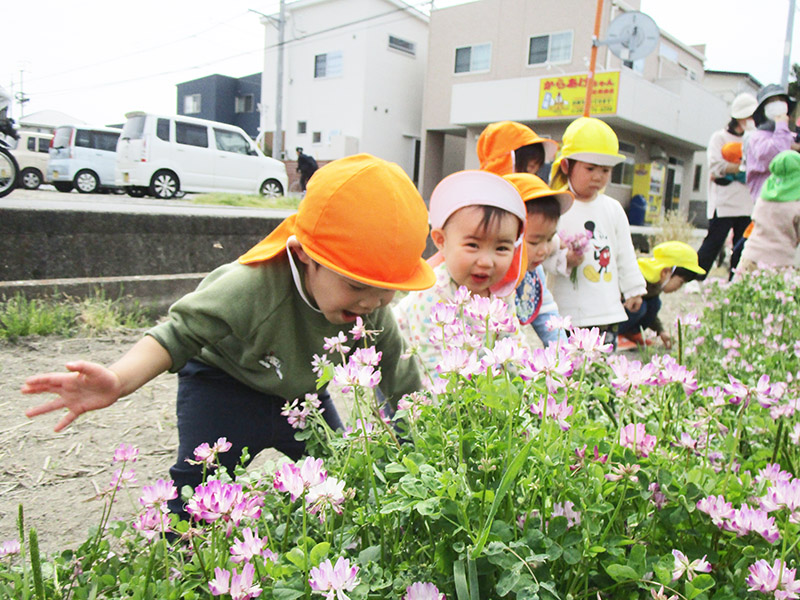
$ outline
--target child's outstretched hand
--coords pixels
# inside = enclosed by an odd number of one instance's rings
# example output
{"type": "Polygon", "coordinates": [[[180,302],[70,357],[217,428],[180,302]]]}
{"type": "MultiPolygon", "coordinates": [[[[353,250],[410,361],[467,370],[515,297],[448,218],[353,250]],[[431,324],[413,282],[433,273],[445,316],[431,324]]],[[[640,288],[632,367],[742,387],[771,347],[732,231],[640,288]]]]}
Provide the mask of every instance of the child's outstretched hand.
{"type": "Polygon", "coordinates": [[[624,307],[630,312],[637,312],[641,308],[642,302],[642,296],[641,295],[637,296],[633,296],[624,301],[624,307]]]}
{"type": "Polygon", "coordinates": [[[54,393],[58,398],[27,410],[26,416],[33,417],[64,408],[68,409],[68,413],[62,417],[54,429],[58,433],[74,421],[77,417],[86,412],[103,408],[111,405],[121,396],[122,386],[118,375],[113,371],[99,364],[83,361],[77,361],[65,364],[69,373],[51,373],[36,375],[27,379],[21,389],[22,394],[54,393]]]}

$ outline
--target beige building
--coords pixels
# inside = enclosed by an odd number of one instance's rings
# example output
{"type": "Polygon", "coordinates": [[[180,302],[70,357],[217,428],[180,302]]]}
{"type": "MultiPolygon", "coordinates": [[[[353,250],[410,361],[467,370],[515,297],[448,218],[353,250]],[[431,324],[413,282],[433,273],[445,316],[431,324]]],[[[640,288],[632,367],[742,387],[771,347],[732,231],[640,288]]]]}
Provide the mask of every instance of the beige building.
{"type": "MultiPolygon", "coordinates": [[[[430,31],[422,123],[423,148],[421,190],[427,198],[438,181],[451,172],[466,168],[477,168],[476,139],[488,123],[500,120],[515,120],[529,125],[540,134],[559,140],[568,123],[582,114],[592,41],[597,0],[482,0],[434,11],[430,19],[430,31]]],[[[703,87],[704,48],[690,47],[661,30],[654,50],[644,58],[632,62],[622,61],[604,45],[598,47],[595,96],[591,114],[607,121],[617,133],[626,162],[615,169],[608,192],[627,206],[634,193],[644,193],[651,213],[672,207],[687,215],[695,169],[693,164],[695,153],[704,149],[712,132],[727,123],[727,101],[703,87]]],[[[600,40],[611,21],[621,14],[639,9],[639,1],[604,0],[600,40]]]]}

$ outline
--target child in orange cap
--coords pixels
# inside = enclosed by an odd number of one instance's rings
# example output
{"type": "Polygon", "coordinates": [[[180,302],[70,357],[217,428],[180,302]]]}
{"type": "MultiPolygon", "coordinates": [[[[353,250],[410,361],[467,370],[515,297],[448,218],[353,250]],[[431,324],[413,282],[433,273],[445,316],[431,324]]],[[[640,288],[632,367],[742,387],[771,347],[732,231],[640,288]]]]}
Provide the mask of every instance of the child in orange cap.
{"type": "MultiPolygon", "coordinates": [[[[513,312],[514,302],[513,293],[526,265],[524,245],[525,206],[515,187],[501,177],[489,172],[469,170],[454,173],[443,179],[432,192],[430,204],[431,237],[439,252],[428,261],[435,267],[436,283],[431,289],[410,293],[395,305],[395,315],[401,330],[410,343],[417,348],[416,353],[426,367],[433,368],[441,358],[440,348],[430,341],[430,334],[440,326],[433,324],[430,317],[433,307],[442,300],[451,301],[456,297],[459,287],[464,286],[473,296],[496,297],[503,299],[513,312]]],[[[524,337],[516,326],[520,342],[524,344],[524,337]]]]}
{"type": "MultiPolygon", "coordinates": [[[[67,408],[55,429],[59,431],[84,412],[107,407],[166,370],[180,373],[177,406],[179,445],[177,460],[170,472],[177,488],[201,483],[202,466],[188,462],[197,446],[225,436],[233,447],[218,458],[231,472],[245,446],[252,456],[270,446],[297,460],[304,451],[304,443],[295,439],[294,430],[280,412],[286,403],[316,391],[317,377],[310,362],[323,352],[324,338],[334,338],[350,330],[359,317],[367,330],[379,331],[373,343],[382,354],[382,390],[392,403],[421,386],[415,362],[401,359],[405,346],[389,306],[396,290],[428,289],[435,281],[431,267],[421,258],[428,234],[426,206],[413,184],[397,165],[363,154],[334,161],[315,172],[297,212],[238,260],[217,268],[191,293],[176,302],[169,310],[169,320],[150,329],[122,358],[107,368],[84,360],[66,364],[69,373],[52,373],[29,377],[22,388],[23,394],[54,393],[59,397],[27,411],[29,417],[67,408]]],[[[333,429],[341,425],[331,398],[323,388],[318,394],[324,417],[333,429]]],[[[170,502],[170,510],[185,516],[180,498],[170,502]]]]}
{"type": "Polygon", "coordinates": [[[554,140],[542,138],[531,129],[523,124],[511,121],[500,121],[488,125],[480,135],[477,142],[477,152],[481,170],[492,172],[498,175],[504,175],[516,172],[524,172],[536,174],[545,162],[551,162],[557,150],[557,144],[554,140]]]}
{"type": "Polygon", "coordinates": [[[516,291],[516,314],[521,324],[531,324],[542,343],[546,346],[558,340],[566,341],[566,336],[562,327],[554,325],[560,318],[558,307],[545,282],[545,275],[542,263],[550,255],[560,216],[570,208],[573,202],[573,195],[570,191],[560,192],[552,190],[540,177],[527,173],[515,173],[503,176],[506,180],[514,184],[526,205],[527,215],[525,241],[528,256],[527,269],[516,291]]]}

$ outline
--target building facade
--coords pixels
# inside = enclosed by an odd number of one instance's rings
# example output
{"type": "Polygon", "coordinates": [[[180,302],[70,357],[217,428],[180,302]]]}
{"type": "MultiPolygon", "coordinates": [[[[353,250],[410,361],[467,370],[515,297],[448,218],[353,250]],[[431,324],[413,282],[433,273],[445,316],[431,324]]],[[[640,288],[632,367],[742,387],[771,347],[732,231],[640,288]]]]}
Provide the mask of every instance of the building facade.
{"type": "MultiPolygon", "coordinates": [[[[438,181],[454,170],[477,167],[476,140],[486,124],[500,120],[515,120],[531,126],[538,134],[560,140],[566,125],[582,114],[597,0],[571,0],[568,4],[555,0],[482,0],[433,11],[430,21],[430,39],[423,111],[423,170],[420,189],[427,198],[438,181]]],[[[648,202],[648,214],[653,220],[667,208],[688,214],[695,153],[704,149],[712,132],[727,122],[727,102],[703,87],[703,49],[688,46],[661,30],[653,53],[632,62],[616,57],[605,44],[598,47],[592,115],[604,119],[616,131],[626,161],[615,169],[607,192],[627,206],[634,194],[642,194],[648,202]]],[[[606,0],[603,5],[600,40],[614,17],[639,9],[639,1],[606,0]]]]}
{"type": "Polygon", "coordinates": [[[226,123],[240,127],[255,139],[259,132],[260,117],[258,108],[261,100],[261,74],[257,73],[248,76],[237,78],[217,74],[177,84],[177,114],[206,119],[226,123]]]}
{"type": "MultiPolygon", "coordinates": [[[[397,0],[299,0],[286,4],[284,36],[284,69],[282,103],[283,148],[287,159],[296,159],[295,147],[300,147],[318,160],[326,161],[361,152],[366,152],[397,163],[415,180],[419,170],[422,93],[427,61],[428,17],[404,2],[397,0]]],[[[278,33],[274,24],[277,15],[264,21],[266,37],[262,86],[261,130],[270,138],[276,127],[278,33]]]]}

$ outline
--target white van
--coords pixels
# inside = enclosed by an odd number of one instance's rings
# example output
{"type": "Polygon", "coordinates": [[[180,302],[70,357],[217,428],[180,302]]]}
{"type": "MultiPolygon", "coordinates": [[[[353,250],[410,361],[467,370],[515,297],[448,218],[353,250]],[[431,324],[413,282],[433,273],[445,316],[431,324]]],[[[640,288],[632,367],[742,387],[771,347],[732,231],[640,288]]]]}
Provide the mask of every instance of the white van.
{"type": "Polygon", "coordinates": [[[53,135],[48,133],[27,131],[18,131],[19,137],[16,148],[12,152],[18,163],[20,169],[19,184],[26,189],[35,190],[45,181],[45,174],[47,170],[49,145],[53,135]]]}
{"type": "Polygon", "coordinates": [[[160,116],[138,111],[126,114],[127,119],[118,143],[115,181],[133,197],[141,197],[147,193],[162,199],[172,198],[177,192],[221,192],[259,194],[271,197],[282,195],[287,188],[287,174],[283,162],[265,156],[241,128],[227,124],[184,116],[160,116]]]}
{"type": "Polygon", "coordinates": [[[74,188],[83,194],[114,189],[114,171],[116,160],[116,145],[121,132],[117,129],[110,128],[67,125],[57,127],[49,149],[49,160],[47,170],[47,178],[60,192],[69,192],[74,188]]]}

